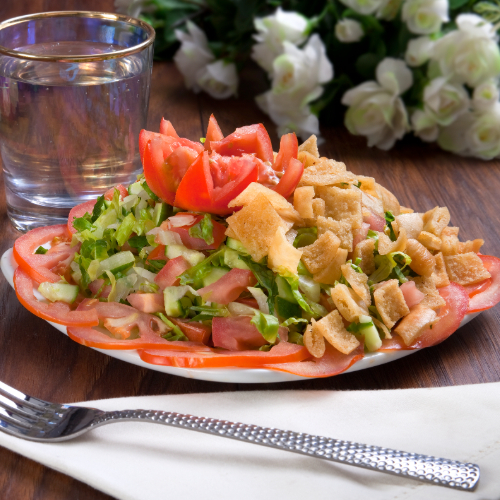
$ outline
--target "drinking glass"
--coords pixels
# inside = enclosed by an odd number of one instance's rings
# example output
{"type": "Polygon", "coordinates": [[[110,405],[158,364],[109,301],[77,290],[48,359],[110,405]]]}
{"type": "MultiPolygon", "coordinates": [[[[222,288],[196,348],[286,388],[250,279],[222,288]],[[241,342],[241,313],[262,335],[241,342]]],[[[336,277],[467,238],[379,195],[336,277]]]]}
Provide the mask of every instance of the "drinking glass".
{"type": "Polygon", "coordinates": [[[77,204],[96,198],[112,186],[134,182],[141,169],[138,144],[139,131],[146,126],[152,66],[154,31],[150,25],[128,16],[108,13],[67,11],[42,13],[13,18],[0,24],[0,145],[8,216],[18,230],[26,231],[38,226],[65,223],[70,209],[77,204]]]}

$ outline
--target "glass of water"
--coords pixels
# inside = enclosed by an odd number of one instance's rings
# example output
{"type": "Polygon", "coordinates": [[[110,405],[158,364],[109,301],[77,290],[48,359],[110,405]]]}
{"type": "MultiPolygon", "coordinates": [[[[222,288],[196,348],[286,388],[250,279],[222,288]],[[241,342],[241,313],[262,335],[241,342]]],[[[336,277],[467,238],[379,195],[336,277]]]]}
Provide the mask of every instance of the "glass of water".
{"type": "Polygon", "coordinates": [[[146,126],[152,66],[154,29],[146,23],[124,15],[90,12],[50,12],[13,18],[0,24],[0,145],[8,215],[17,230],[26,231],[39,226],[65,223],[70,209],[77,204],[96,198],[110,187],[133,182],[141,169],[138,144],[139,131],[146,126]]]}

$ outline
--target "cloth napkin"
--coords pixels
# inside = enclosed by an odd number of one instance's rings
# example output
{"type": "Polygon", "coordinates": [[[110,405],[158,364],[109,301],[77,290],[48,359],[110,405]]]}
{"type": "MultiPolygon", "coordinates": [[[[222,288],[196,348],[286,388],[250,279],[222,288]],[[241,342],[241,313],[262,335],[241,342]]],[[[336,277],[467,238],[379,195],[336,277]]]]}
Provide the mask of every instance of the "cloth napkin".
{"type": "Polygon", "coordinates": [[[0,432],[0,445],[73,477],[119,499],[127,500],[172,498],[199,499],[314,499],[370,500],[465,499],[496,500],[500,498],[500,383],[441,388],[381,391],[260,391],[138,397],[91,401],[81,404],[107,410],[142,408],[172,411],[310,433],[480,464],[481,480],[475,493],[459,491],[300,455],[171,427],[134,422],[106,425],[71,441],[49,444],[28,442],[0,432]]]}

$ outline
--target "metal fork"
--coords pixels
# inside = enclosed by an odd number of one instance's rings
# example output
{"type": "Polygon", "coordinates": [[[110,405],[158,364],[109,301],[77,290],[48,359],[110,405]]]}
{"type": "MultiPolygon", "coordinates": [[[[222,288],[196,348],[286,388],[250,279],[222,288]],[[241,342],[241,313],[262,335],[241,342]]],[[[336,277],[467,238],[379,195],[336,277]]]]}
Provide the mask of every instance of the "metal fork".
{"type": "Polygon", "coordinates": [[[69,440],[101,425],[125,420],[141,422],[148,422],[178,427],[300,454],[399,476],[404,476],[432,484],[468,491],[474,491],[481,475],[478,465],[418,454],[404,452],[391,449],[301,433],[176,413],[151,410],[128,410],[107,412],[98,409],[57,404],[44,401],[25,394],[0,381],[0,430],[17,437],[37,442],[53,442],[69,440]]]}

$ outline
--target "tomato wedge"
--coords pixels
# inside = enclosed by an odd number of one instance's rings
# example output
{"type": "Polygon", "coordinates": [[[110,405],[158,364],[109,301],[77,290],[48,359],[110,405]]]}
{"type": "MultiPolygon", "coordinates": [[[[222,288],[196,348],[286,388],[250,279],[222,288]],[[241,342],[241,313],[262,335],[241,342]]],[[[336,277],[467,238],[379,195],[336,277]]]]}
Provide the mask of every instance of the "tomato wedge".
{"type": "Polygon", "coordinates": [[[273,189],[286,198],[290,197],[302,177],[304,166],[297,158],[298,152],[298,142],[295,133],[289,133],[281,137],[280,142],[280,150],[274,162],[273,167],[276,172],[282,172],[283,174],[278,184],[273,189]]]}
{"type": "Polygon", "coordinates": [[[281,363],[294,364],[311,356],[305,347],[286,342],[282,342],[271,348],[269,352],[251,350],[245,351],[231,352],[213,349],[212,352],[164,352],[156,350],[140,350],[139,354],[142,360],[155,365],[172,366],[186,368],[202,368],[235,367],[246,368],[267,367],[265,363],[281,363]]]}
{"type": "Polygon", "coordinates": [[[212,330],[210,326],[194,321],[190,321],[182,319],[176,318],[169,318],[171,322],[178,326],[190,341],[195,342],[200,342],[205,345],[207,345],[210,339],[212,330]]]}
{"type": "Polygon", "coordinates": [[[97,313],[94,311],[73,311],[68,304],[61,302],[49,303],[41,302],[34,296],[33,287],[33,282],[29,275],[24,272],[19,266],[14,273],[14,285],[17,297],[22,305],[31,312],[42,319],[68,326],[95,326],[99,324],[97,313]]]}
{"type": "MultiPolygon", "coordinates": [[[[204,300],[226,305],[236,300],[242,292],[247,290],[247,287],[256,285],[257,281],[252,271],[234,268],[215,282],[203,288],[200,288],[197,292],[204,300]]],[[[213,322],[224,319],[226,318],[214,318],[213,322]]]]}
{"type": "Polygon", "coordinates": [[[461,322],[468,311],[469,301],[469,297],[464,287],[455,283],[451,282],[450,285],[438,289],[441,296],[446,302],[445,306],[441,307],[438,315],[439,321],[421,335],[414,344],[410,346],[406,346],[400,337],[396,335],[391,339],[383,340],[380,351],[403,350],[408,350],[419,349],[436,345],[443,341],[455,332],[459,327],[461,322]]]}
{"type": "Polygon", "coordinates": [[[91,214],[96,203],[96,200],[90,200],[72,208],[69,214],[68,219],[67,228],[70,234],[74,234],[78,231],[73,227],[73,222],[74,218],[78,218],[82,217],[87,213],[91,214]]]}
{"type": "Polygon", "coordinates": [[[43,244],[51,242],[54,238],[58,238],[62,241],[71,241],[65,224],[35,228],[17,239],[14,244],[13,253],[14,257],[20,268],[34,280],[38,283],[47,282],[56,282],[60,280],[60,274],[53,273],[52,269],[56,268],[64,275],[64,269],[61,269],[61,262],[66,261],[78,250],[77,246],[70,248],[69,245],[59,245],[52,251],[45,254],[35,254],[36,249],[43,244]]]}
{"type": "Polygon", "coordinates": [[[207,151],[211,152],[210,142],[215,141],[213,142],[221,141],[224,137],[224,136],[213,114],[212,114],[209,119],[205,141],[204,146],[207,151]]]}
{"type": "Polygon", "coordinates": [[[122,199],[128,196],[129,194],[127,188],[125,187],[121,184],[120,184],[115,187],[110,188],[104,195],[105,199],[111,201],[113,198],[115,190],[118,190],[122,199]]]}
{"type": "MultiPolygon", "coordinates": [[[[225,233],[226,227],[211,218],[213,227],[212,232],[214,243],[209,244],[203,239],[190,236],[189,230],[203,219],[203,215],[191,214],[195,217],[192,223],[182,226],[176,226],[175,221],[177,216],[171,217],[168,220],[173,222],[169,224],[169,230],[175,232],[179,235],[184,246],[190,249],[199,250],[203,250],[218,249],[225,239],[226,237],[225,233]]],[[[186,213],[182,212],[180,217],[185,217],[186,213]]]]}
{"type": "Polygon", "coordinates": [[[173,137],[175,138],[179,138],[179,136],[175,130],[175,129],[170,121],[163,118],[162,119],[160,125],[160,134],[173,137]]]}
{"type": "Polygon", "coordinates": [[[343,372],[358,361],[364,357],[364,346],[362,344],[348,355],[343,354],[327,343],[325,353],[322,358],[302,361],[298,362],[283,362],[280,364],[268,364],[261,367],[263,368],[286,372],[305,377],[322,378],[337,375],[343,372]]]}
{"type": "Polygon", "coordinates": [[[276,192],[282,195],[283,197],[288,198],[291,196],[301,179],[304,169],[304,165],[299,160],[291,158],[289,162],[287,169],[281,178],[277,186],[273,188],[276,192]]]}
{"type": "Polygon", "coordinates": [[[474,294],[470,299],[468,313],[478,312],[492,307],[500,301],[500,259],[493,256],[479,255],[485,267],[491,275],[491,284],[479,293],[474,294]]]}
{"type": "Polygon", "coordinates": [[[257,158],[272,163],[274,159],[272,144],[268,132],[262,124],[255,124],[248,126],[237,128],[233,133],[221,140],[217,141],[211,141],[210,146],[211,150],[218,153],[223,156],[240,156],[243,154],[255,154],[257,158]]]}
{"type": "Polygon", "coordinates": [[[282,172],[286,172],[289,165],[290,159],[297,159],[298,153],[298,141],[295,133],[290,133],[282,136],[280,140],[280,148],[278,154],[273,162],[273,167],[275,171],[282,172]]]}

